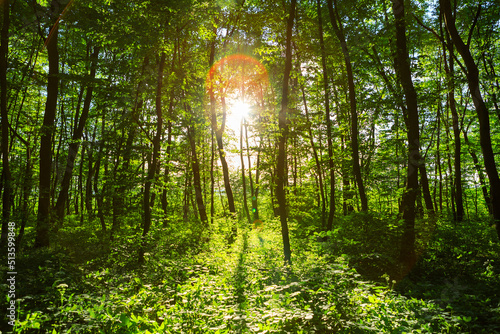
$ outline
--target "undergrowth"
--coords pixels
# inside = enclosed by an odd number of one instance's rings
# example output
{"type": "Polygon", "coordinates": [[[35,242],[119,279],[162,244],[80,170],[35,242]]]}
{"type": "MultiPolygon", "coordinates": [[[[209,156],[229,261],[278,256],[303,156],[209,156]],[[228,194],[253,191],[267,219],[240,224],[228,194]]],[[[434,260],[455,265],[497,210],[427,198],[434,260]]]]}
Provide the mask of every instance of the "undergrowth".
{"type": "MultiPolygon", "coordinates": [[[[292,238],[293,264],[283,266],[281,235],[278,230],[279,223],[270,221],[260,230],[239,226],[234,243],[227,242],[234,223],[229,219],[221,219],[207,231],[203,232],[194,224],[186,226],[154,229],[143,245],[147,249],[145,266],[137,266],[137,254],[142,240],[130,230],[120,234],[110,244],[96,234],[80,231],[74,234],[69,226],[60,235],[60,248],[56,250],[24,254],[23,273],[19,288],[21,295],[17,302],[20,315],[15,328],[15,333],[482,333],[491,333],[499,329],[497,264],[498,248],[496,244],[478,240],[478,235],[469,230],[467,245],[461,238],[464,232],[443,223],[425,239],[420,237],[422,258],[413,272],[402,282],[393,281],[391,274],[397,252],[393,243],[398,237],[398,222],[373,215],[353,215],[337,222],[335,230],[327,233],[310,230],[306,233],[295,225],[296,238],[292,238]],[[370,224],[370,229],[364,229],[362,224],[370,224]],[[76,239],[85,241],[77,244],[76,239]]],[[[425,226],[421,228],[421,236],[430,230],[425,226]]],[[[488,238],[483,232],[480,237],[488,238]]]]}

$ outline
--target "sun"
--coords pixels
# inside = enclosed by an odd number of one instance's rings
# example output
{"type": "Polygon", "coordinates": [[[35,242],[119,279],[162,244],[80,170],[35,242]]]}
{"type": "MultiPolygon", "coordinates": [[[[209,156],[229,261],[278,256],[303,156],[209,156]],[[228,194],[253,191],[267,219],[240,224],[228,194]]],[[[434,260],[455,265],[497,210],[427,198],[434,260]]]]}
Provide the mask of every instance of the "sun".
{"type": "Polygon", "coordinates": [[[238,118],[242,119],[247,117],[250,111],[250,105],[245,102],[238,99],[233,104],[231,108],[232,113],[238,118]]]}
{"type": "Polygon", "coordinates": [[[251,106],[247,103],[239,99],[238,99],[231,103],[230,104],[230,112],[228,116],[226,124],[228,128],[232,130],[236,133],[239,133],[241,122],[248,117],[251,109],[251,106]]]}

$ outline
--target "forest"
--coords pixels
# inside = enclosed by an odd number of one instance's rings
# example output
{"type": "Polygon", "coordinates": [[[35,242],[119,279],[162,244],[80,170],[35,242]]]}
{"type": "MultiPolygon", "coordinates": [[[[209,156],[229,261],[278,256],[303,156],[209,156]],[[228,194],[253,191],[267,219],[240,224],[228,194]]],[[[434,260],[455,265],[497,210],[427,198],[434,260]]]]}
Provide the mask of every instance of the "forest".
{"type": "Polygon", "coordinates": [[[1,0],[0,57],[1,174],[0,333],[500,333],[500,3],[496,0],[28,0],[1,0]]]}

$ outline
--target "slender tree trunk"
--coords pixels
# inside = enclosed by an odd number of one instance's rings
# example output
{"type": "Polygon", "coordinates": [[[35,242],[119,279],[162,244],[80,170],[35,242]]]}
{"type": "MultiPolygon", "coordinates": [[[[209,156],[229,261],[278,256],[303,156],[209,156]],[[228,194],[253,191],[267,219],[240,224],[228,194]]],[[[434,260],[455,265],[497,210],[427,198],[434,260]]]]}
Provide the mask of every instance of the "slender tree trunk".
{"type": "Polygon", "coordinates": [[[481,188],[484,200],[489,213],[492,214],[493,210],[491,200],[489,196],[486,181],[484,176],[482,167],[480,166],[478,157],[474,150],[471,148],[471,144],[468,137],[466,129],[462,129],[466,145],[469,149],[469,153],[471,156],[474,163],[474,167],[478,175],[481,188]]]}
{"type": "MultiPolygon", "coordinates": [[[[225,157],[225,153],[223,143],[223,135],[225,127],[226,112],[226,106],[225,99],[226,98],[222,97],[223,120],[220,129],[215,131],[216,139],[218,145],[219,155],[222,167],[224,183],[227,198],[228,202],[229,210],[232,214],[236,212],[234,201],[234,197],[230,183],[229,170],[227,162],[225,157]]],[[[217,128],[217,124],[215,122],[215,128],[217,128]]],[[[214,124],[213,121],[214,118],[212,118],[212,124],[214,124]]]]}
{"type": "Polygon", "coordinates": [[[200,168],[197,156],[195,137],[196,139],[195,125],[191,125],[193,126],[188,127],[188,135],[191,149],[192,159],[192,163],[193,179],[195,191],[195,196],[198,209],[202,223],[206,226],[208,225],[208,218],[206,214],[205,206],[203,201],[203,197],[201,183],[200,172],[200,168]]]}
{"type": "Polygon", "coordinates": [[[434,206],[431,195],[429,187],[428,174],[427,176],[426,164],[422,163],[419,166],[420,177],[421,187],[426,209],[430,216],[435,214],[434,206]]]}
{"type": "Polygon", "coordinates": [[[438,104],[437,109],[437,120],[438,120],[437,124],[438,130],[436,148],[436,154],[437,162],[436,167],[438,174],[438,178],[439,198],[439,202],[438,200],[439,205],[436,205],[436,208],[439,212],[441,214],[443,210],[443,201],[442,197],[443,189],[443,178],[442,174],[441,155],[440,142],[441,144],[441,133],[440,135],[441,129],[441,108],[440,104],[438,104]]]}
{"type": "MultiPolygon", "coordinates": [[[[326,54],[323,35],[323,26],[321,14],[321,7],[320,0],[317,0],[317,5],[318,21],[321,53],[323,76],[324,102],[325,108],[325,121],[327,128],[327,140],[328,160],[328,164],[330,176],[330,181],[329,212],[326,227],[327,230],[331,230],[333,226],[333,218],[335,214],[335,173],[333,157],[332,126],[330,111],[330,107],[329,94],[330,94],[328,82],[329,82],[326,60],[326,54]]],[[[320,174],[321,170],[319,170],[320,174]]]]}
{"type": "Polygon", "coordinates": [[[487,53],[483,51],[482,56],[482,58],[485,72],[487,73],[488,77],[496,79],[492,85],[495,88],[490,90],[490,94],[492,102],[495,107],[495,112],[499,121],[500,121],[500,108],[496,91],[500,91],[500,84],[498,80],[498,76],[495,70],[495,69],[492,58],[490,57],[487,61],[486,58],[487,53]]]}
{"type": "Polygon", "coordinates": [[[322,211],[321,220],[321,225],[325,227],[326,215],[326,201],[324,188],[323,181],[323,176],[320,159],[319,158],[312,131],[312,125],[310,120],[306,97],[303,85],[301,88],[303,101],[306,117],[308,135],[316,166],[316,172],[318,176],[319,193],[322,211]]]}
{"type": "MultiPolygon", "coordinates": [[[[150,199],[152,185],[156,177],[156,169],[157,171],[160,152],[161,139],[163,128],[162,99],[163,75],[166,56],[165,52],[162,52],[158,64],[157,80],[155,104],[156,118],[156,132],[153,138],[153,151],[148,166],[148,171],[144,189],[143,205],[144,215],[144,223],[142,237],[143,241],[149,232],[151,225],[151,197],[150,199]]],[[[144,263],[144,248],[142,245],[139,251],[139,264],[144,263]]]]}
{"type": "Polygon", "coordinates": [[[123,197],[126,194],[129,187],[128,176],[133,144],[136,137],[138,126],[137,126],[140,113],[143,111],[144,100],[142,95],[146,85],[145,73],[149,66],[149,57],[145,56],[141,67],[140,78],[135,94],[134,106],[130,116],[127,120],[128,130],[126,142],[122,156],[122,164],[115,174],[116,176],[117,190],[113,195],[113,215],[114,217],[110,235],[110,239],[112,240],[116,232],[120,227],[120,223],[124,208],[123,197]]]}
{"type": "MultiPolygon", "coordinates": [[[[242,120],[240,126],[240,154],[241,170],[242,184],[243,198],[243,202],[245,214],[247,218],[247,221],[250,225],[251,221],[250,218],[250,214],[248,206],[247,192],[245,172],[244,158],[243,151],[243,124],[244,120],[242,120]]],[[[251,174],[250,167],[249,169],[249,174],[251,174]]],[[[247,145],[247,149],[248,151],[248,147],[247,145]]]]}
{"type": "Polygon", "coordinates": [[[184,190],[183,199],[182,204],[183,202],[183,218],[184,222],[188,222],[189,205],[188,196],[190,184],[189,182],[190,180],[189,167],[189,163],[186,167],[185,174],[184,190]]]}
{"type": "MultiPolygon", "coordinates": [[[[167,140],[166,157],[164,177],[164,183],[161,199],[162,209],[165,215],[168,215],[168,198],[167,194],[170,180],[170,164],[172,148],[172,124],[171,117],[173,110],[173,94],[170,102],[169,111],[169,118],[167,124],[167,140]]],[[[167,219],[164,219],[164,226],[168,225],[167,224],[167,219]]]]}
{"type": "Polygon", "coordinates": [[[34,248],[47,247],[50,245],[49,229],[50,231],[50,204],[51,184],[52,162],[52,144],[57,105],[59,86],[59,63],[58,40],[58,29],[59,29],[57,17],[59,13],[59,1],[53,0],[51,1],[52,20],[54,23],[45,42],[48,56],[48,67],[47,94],[44,117],[41,132],[39,178],[39,189],[38,212],[35,241],[34,248]]]}
{"type": "Polygon", "coordinates": [[[470,52],[469,46],[464,43],[457,30],[455,23],[455,19],[452,14],[450,0],[440,0],[441,9],[444,14],[446,26],[449,32],[454,45],[461,56],[467,69],[467,79],[471,96],[476,109],[479,122],[480,142],[484,163],[490,184],[490,190],[493,213],[493,218],[496,223],[497,233],[500,239],[500,179],[496,165],[492,145],[490,130],[489,112],[481,94],[479,78],[479,70],[470,52]]]}
{"type": "Polygon", "coordinates": [[[85,184],[85,205],[87,213],[91,219],[93,218],[92,191],[92,179],[94,175],[95,170],[93,162],[93,151],[92,147],[95,145],[96,129],[98,124],[96,120],[93,133],[90,143],[91,147],[88,152],[88,167],[87,176],[85,184]]]}
{"type": "MultiPolygon", "coordinates": [[[[216,100],[213,85],[215,79],[211,70],[210,72],[210,81],[209,88],[210,102],[211,124],[212,128],[215,133],[223,172],[224,182],[229,209],[230,213],[235,213],[236,211],[234,203],[234,198],[229,178],[229,171],[225,155],[223,143],[223,134],[225,129],[226,111],[226,105],[224,96],[222,99],[223,117],[221,127],[218,129],[216,110],[216,100]]],[[[215,39],[211,44],[209,62],[210,67],[213,66],[215,59],[215,39]]]]}
{"type": "Polygon", "coordinates": [[[419,123],[418,112],[417,95],[412,82],[409,58],[406,43],[405,13],[403,0],[393,0],[393,13],[395,18],[396,32],[396,57],[397,71],[404,91],[407,111],[406,125],[407,129],[408,151],[408,162],[406,188],[402,201],[402,205],[404,224],[404,230],[401,242],[400,260],[403,265],[404,272],[409,271],[416,262],[415,243],[415,203],[418,191],[418,170],[420,162],[419,123]]]}
{"type": "MultiPolygon", "coordinates": [[[[341,23],[340,18],[333,8],[332,0],[328,0],[328,8],[331,22],[340,44],[344,58],[348,81],[350,107],[351,121],[351,138],[353,173],[357,183],[361,204],[361,211],[368,211],[368,200],[365,191],[359,159],[359,144],[358,140],[359,134],[355,87],[351,61],[349,52],[341,23]]],[[[338,8],[336,0],[333,0],[335,3],[335,10],[338,8]]]]}
{"type": "MultiPolygon", "coordinates": [[[[167,192],[169,187],[170,177],[170,163],[172,151],[172,122],[174,106],[175,90],[172,86],[170,92],[170,98],[168,110],[167,133],[167,143],[165,165],[164,179],[164,183],[161,198],[161,203],[164,214],[166,216],[162,224],[166,227],[168,223],[168,199],[167,192]]],[[[178,53],[178,43],[175,43],[174,48],[171,64],[170,72],[174,72],[175,68],[175,64],[176,56],[178,53]]]]}
{"type": "Polygon", "coordinates": [[[215,154],[214,132],[212,128],[211,133],[211,156],[210,171],[211,193],[210,205],[211,225],[213,226],[214,222],[215,210],[215,200],[214,196],[215,190],[215,178],[214,174],[215,154]]]}
{"type": "Polygon", "coordinates": [[[20,246],[23,238],[26,225],[28,218],[28,214],[29,200],[32,187],[32,172],[31,153],[31,149],[29,146],[29,138],[28,140],[28,144],[26,147],[26,161],[24,177],[23,184],[23,200],[21,208],[22,215],[21,220],[21,225],[17,239],[17,245],[20,246]]]}
{"type": "MultiPolygon", "coordinates": [[[[386,84],[386,86],[396,99],[398,105],[402,111],[403,115],[407,115],[407,109],[404,100],[401,95],[399,91],[395,88],[387,75],[381,62],[378,56],[377,51],[375,47],[372,47],[373,53],[374,54],[368,53],[373,60],[377,66],[377,70],[382,78],[386,84]]],[[[420,179],[422,187],[422,191],[427,211],[432,215],[435,213],[432,199],[429,188],[429,184],[428,179],[425,163],[421,162],[419,166],[420,175],[420,179]]],[[[396,114],[395,121],[395,125],[396,129],[399,129],[399,118],[396,114]]],[[[399,149],[398,151],[399,144],[396,144],[396,161],[399,157],[399,149]]],[[[398,170],[398,181],[397,188],[399,188],[399,167],[398,170]]],[[[396,140],[400,139],[399,138],[399,131],[396,135],[396,140]]]]}
{"type": "Polygon", "coordinates": [[[79,204],[80,223],[81,222],[82,226],[84,222],[84,202],[83,181],[84,177],[83,175],[83,171],[84,159],[86,151],[86,146],[82,146],[82,152],[80,161],[79,166],[79,179],[78,184],[79,204]]]}
{"type": "Polygon", "coordinates": [[[17,237],[16,244],[20,246],[23,238],[25,229],[29,214],[28,212],[29,204],[29,200],[32,187],[32,167],[31,154],[30,137],[26,140],[19,135],[14,129],[11,129],[14,135],[25,145],[26,149],[26,159],[23,176],[22,195],[20,200],[21,202],[20,206],[21,216],[21,224],[19,232],[17,237]]]}
{"type": "Polygon", "coordinates": [[[7,62],[8,52],[10,15],[10,5],[9,0],[5,0],[0,4],[2,7],[3,21],[0,39],[1,39],[0,52],[0,103],[1,125],[2,171],[3,178],[2,209],[2,222],[0,243],[2,246],[7,243],[9,230],[8,226],[10,218],[11,208],[12,186],[12,180],[9,161],[9,126],[7,102],[7,62]]]}
{"type": "Polygon", "coordinates": [[[446,50],[443,46],[443,54],[444,66],[448,79],[448,91],[447,95],[448,99],[448,103],[452,116],[452,123],[454,138],[454,174],[455,178],[453,186],[454,186],[454,195],[453,199],[456,205],[456,210],[455,221],[460,222],[463,220],[464,213],[462,189],[461,153],[461,141],[460,134],[459,117],[456,106],[455,97],[454,63],[454,50],[453,46],[447,34],[448,60],[446,56],[446,50]]]}
{"type": "MultiPolygon", "coordinates": [[[[251,197],[252,195],[251,201],[252,205],[253,221],[255,221],[259,219],[258,207],[257,194],[257,190],[255,186],[254,185],[252,173],[252,166],[251,159],[249,142],[248,137],[248,125],[249,124],[245,123],[245,133],[247,152],[248,167],[249,173],[250,189],[251,197]]],[[[256,181],[257,183],[258,181],[258,165],[259,163],[257,162],[256,181]]],[[[259,156],[260,152],[258,152],[258,156],[257,158],[259,161],[259,156]]]]}
{"type": "MultiPolygon", "coordinates": [[[[75,124],[75,130],[73,134],[72,139],[69,145],[67,160],[60,191],[58,197],[55,207],[57,221],[60,228],[63,222],[65,206],[68,201],[68,194],[71,178],[72,178],[74,165],[78,152],[85,125],[89,114],[93,90],[93,83],[89,83],[87,87],[82,112],[79,119],[75,124]]],[[[90,56],[91,66],[89,80],[94,80],[96,73],[97,62],[99,51],[99,47],[94,47],[94,53],[90,56]]]]}
{"type": "MultiPolygon", "coordinates": [[[[350,174],[349,172],[350,168],[349,159],[343,155],[342,164],[342,174],[343,196],[343,211],[344,217],[354,211],[352,204],[352,198],[353,198],[351,190],[351,184],[349,176],[350,174]]],[[[345,140],[345,135],[341,135],[341,141],[342,149],[345,150],[347,149],[346,138],[345,140]]]]}
{"type": "MultiPolygon", "coordinates": [[[[105,233],[107,229],[104,214],[104,203],[105,183],[99,190],[99,179],[101,164],[104,148],[105,143],[101,141],[95,164],[93,168],[94,173],[93,178],[93,187],[94,193],[96,197],[96,201],[97,215],[101,224],[101,228],[103,233],[105,233]]],[[[104,136],[105,128],[105,120],[103,114],[101,124],[101,135],[104,136]]]]}
{"type": "Polygon", "coordinates": [[[280,134],[278,146],[278,152],[276,176],[277,176],[276,195],[277,195],[281,225],[284,251],[284,258],[285,264],[291,264],[291,253],[287,218],[286,195],[285,191],[286,175],[287,172],[285,168],[286,160],[286,144],[288,132],[287,118],[289,85],[289,81],[292,64],[292,55],[291,40],[295,14],[296,0],[291,0],[287,25],[286,38],[285,65],[283,81],[283,86],[281,106],[279,117],[279,126],[280,134]]]}

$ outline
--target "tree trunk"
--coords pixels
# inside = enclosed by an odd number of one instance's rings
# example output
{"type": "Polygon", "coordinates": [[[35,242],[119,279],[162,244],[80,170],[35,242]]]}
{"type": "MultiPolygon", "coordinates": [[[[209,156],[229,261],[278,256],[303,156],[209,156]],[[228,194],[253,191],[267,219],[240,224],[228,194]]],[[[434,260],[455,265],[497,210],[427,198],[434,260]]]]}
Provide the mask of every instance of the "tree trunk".
{"type": "MultiPolygon", "coordinates": [[[[107,229],[104,214],[104,199],[105,185],[104,183],[100,191],[99,188],[99,176],[101,167],[101,163],[105,144],[101,141],[95,164],[93,168],[94,172],[94,177],[93,187],[94,193],[96,197],[96,201],[97,215],[100,221],[103,233],[105,233],[107,229]]],[[[103,116],[101,124],[102,128],[101,129],[101,135],[104,136],[105,128],[105,120],[103,116]]]]}
{"type": "Polygon", "coordinates": [[[1,126],[2,172],[3,177],[2,210],[2,220],[0,246],[6,245],[8,238],[8,226],[10,218],[11,208],[12,186],[12,180],[9,161],[9,126],[7,100],[7,63],[9,36],[9,27],[10,21],[9,17],[10,11],[10,5],[9,0],[4,0],[0,5],[2,6],[3,22],[1,31],[0,60],[0,104],[1,126]]]}
{"type": "Polygon", "coordinates": [[[91,148],[88,151],[88,165],[87,176],[85,184],[85,206],[87,213],[91,219],[93,218],[92,183],[92,179],[94,175],[95,170],[93,162],[93,152],[92,148],[95,144],[96,131],[97,125],[97,120],[95,126],[94,124],[94,129],[92,137],[90,141],[91,148]]]}
{"type": "MultiPolygon", "coordinates": [[[[169,186],[170,178],[170,164],[172,148],[172,122],[170,118],[172,114],[173,110],[173,93],[172,95],[169,108],[169,119],[167,123],[167,140],[166,157],[164,177],[164,183],[161,199],[162,209],[165,215],[168,215],[168,201],[167,190],[169,186]]],[[[164,226],[168,225],[167,224],[167,219],[164,220],[164,226]]]]}
{"type": "Polygon", "coordinates": [[[493,210],[491,200],[489,196],[486,181],[483,172],[482,168],[479,163],[479,159],[478,159],[477,155],[473,149],[471,149],[471,144],[468,137],[466,129],[462,129],[464,135],[464,139],[466,144],[469,148],[469,153],[471,156],[474,163],[474,167],[478,175],[483,196],[487,208],[489,213],[492,214],[493,210]]]}
{"type": "MultiPolygon", "coordinates": [[[[79,166],[78,190],[79,203],[77,203],[75,209],[78,207],[78,209],[80,217],[80,222],[83,226],[84,220],[84,203],[83,182],[83,178],[84,180],[83,172],[84,158],[86,151],[86,146],[82,146],[82,152],[80,161],[79,166]]],[[[76,211],[75,214],[79,214],[76,211]]]]}
{"type": "MultiPolygon", "coordinates": [[[[217,129],[217,121],[215,118],[215,125],[214,122],[214,118],[216,117],[212,116],[212,123],[217,130],[215,132],[217,144],[218,145],[219,155],[222,167],[224,184],[230,212],[235,213],[236,211],[234,201],[234,197],[230,183],[229,170],[227,162],[225,157],[225,153],[223,143],[223,135],[225,127],[226,112],[226,105],[224,96],[222,98],[223,120],[220,129],[217,129]]],[[[215,110],[213,114],[215,116],[215,110]]]]}
{"type": "MultiPolygon", "coordinates": [[[[166,56],[165,52],[162,52],[159,60],[158,66],[157,81],[155,102],[156,120],[156,132],[153,138],[153,150],[151,159],[148,165],[148,172],[145,184],[143,201],[144,219],[144,223],[142,237],[143,241],[149,232],[151,225],[151,209],[152,211],[150,200],[151,188],[156,176],[156,171],[158,167],[158,163],[160,152],[161,139],[163,128],[162,100],[163,75],[166,56]]],[[[139,264],[144,263],[144,249],[142,245],[139,251],[139,264]]]]}
{"type": "MultiPolygon", "coordinates": [[[[251,223],[250,216],[249,208],[248,208],[246,183],[245,170],[244,162],[243,149],[243,124],[244,120],[242,120],[240,126],[240,152],[241,170],[242,184],[243,198],[243,202],[245,214],[247,218],[247,222],[250,224],[251,223]]],[[[249,169],[249,175],[251,172],[249,167],[249,169]]],[[[247,145],[247,149],[248,151],[248,147],[247,145]]]]}
{"type": "MultiPolygon", "coordinates": [[[[324,100],[325,108],[325,120],[327,128],[327,136],[328,164],[330,176],[330,181],[329,212],[326,227],[327,230],[331,230],[333,226],[333,218],[335,214],[335,173],[333,157],[332,127],[331,122],[329,95],[330,94],[328,80],[328,72],[326,62],[326,54],[323,35],[323,25],[322,21],[320,0],[317,0],[317,6],[318,20],[320,43],[323,77],[324,100]]],[[[321,170],[319,170],[320,174],[321,170]]]]}
{"type": "Polygon", "coordinates": [[[47,84],[47,95],[43,122],[41,130],[39,180],[39,189],[38,212],[36,228],[36,234],[34,248],[47,247],[50,245],[49,229],[50,231],[50,204],[51,184],[52,162],[52,143],[57,106],[59,86],[59,64],[58,41],[58,27],[59,1],[52,0],[51,5],[51,9],[52,13],[51,18],[54,23],[50,30],[50,33],[45,42],[48,56],[48,64],[49,70],[47,84]]]}
{"type": "Polygon", "coordinates": [[[288,132],[287,119],[289,85],[289,81],[292,64],[292,54],[291,43],[295,12],[296,0],[291,0],[287,25],[286,38],[285,64],[282,95],[281,107],[279,115],[279,128],[280,134],[278,146],[278,153],[276,174],[277,178],[276,193],[278,202],[282,233],[284,252],[284,258],[285,264],[291,264],[291,254],[287,216],[285,185],[287,172],[285,168],[286,158],[286,144],[288,132]]]}
{"type": "Polygon", "coordinates": [[[149,66],[149,56],[145,55],[141,68],[140,77],[141,78],[136,89],[134,105],[130,117],[127,119],[129,127],[125,147],[122,156],[122,164],[115,174],[116,176],[117,191],[113,195],[113,215],[114,217],[110,235],[111,241],[114,237],[114,235],[120,226],[121,217],[123,213],[124,205],[123,200],[127,193],[129,187],[128,182],[128,172],[131,158],[133,143],[136,138],[138,118],[143,109],[144,101],[142,94],[146,87],[146,78],[145,73],[149,66]]]}
{"type": "Polygon", "coordinates": [[[318,180],[320,199],[322,211],[321,218],[321,225],[325,227],[326,215],[326,201],[324,187],[323,182],[323,178],[321,164],[316,147],[312,131],[312,125],[310,120],[306,97],[304,88],[302,85],[301,89],[306,118],[308,135],[316,166],[316,172],[318,176],[318,180]]]}
{"type": "Polygon", "coordinates": [[[495,80],[493,84],[492,83],[493,89],[490,90],[491,99],[495,108],[495,112],[499,121],[500,121],[500,108],[497,95],[496,92],[500,91],[500,85],[498,79],[499,76],[496,73],[493,61],[490,57],[487,61],[486,58],[487,53],[483,51],[482,56],[482,58],[485,72],[486,72],[488,77],[493,78],[495,78],[495,80]]]}
{"type": "MultiPolygon", "coordinates": [[[[164,179],[164,183],[161,198],[161,204],[163,212],[166,217],[163,222],[164,227],[166,227],[168,223],[168,200],[167,191],[169,186],[170,178],[170,163],[172,151],[172,122],[174,106],[175,91],[172,86],[170,93],[170,97],[168,110],[167,133],[167,143],[165,165],[164,179]]],[[[175,67],[175,61],[178,50],[177,48],[179,44],[175,43],[172,58],[170,71],[174,73],[175,67]]]]}
{"type": "Polygon", "coordinates": [[[441,152],[440,148],[441,140],[441,107],[438,103],[437,110],[437,126],[438,130],[436,146],[436,171],[438,175],[438,181],[437,179],[439,191],[438,195],[439,200],[437,205],[436,203],[436,209],[440,214],[443,210],[443,201],[442,197],[443,189],[443,181],[441,161],[441,152]]]}
{"type": "Polygon", "coordinates": [[[493,218],[496,223],[497,233],[500,239],[500,179],[496,165],[491,141],[490,128],[489,112],[481,94],[479,78],[479,70],[470,52],[469,46],[464,43],[457,30],[455,23],[455,19],[452,14],[450,0],[440,0],[441,9],[444,14],[446,26],[449,32],[454,45],[461,56],[467,69],[467,79],[471,96],[475,107],[479,122],[480,142],[484,163],[490,184],[490,190],[493,213],[493,218]]]}
{"type": "Polygon", "coordinates": [[[430,216],[435,214],[434,206],[430,192],[426,166],[423,162],[419,166],[420,178],[421,186],[426,209],[430,216]]]}
{"type": "MultiPolygon", "coordinates": [[[[60,191],[58,197],[55,207],[57,223],[59,228],[62,226],[64,217],[64,211],[68,198],[68,194],[70,183],[72,177],[74,165],[78,152],[85,125],[89,114],[94,85],[91,81],[87,86],[82,112],[78,121],[77,126],[75,121],[75,129],[69,147],[66,165],[60,191]]],[[[93,80],[96,74],[96,70],[99,51],[99,47],[94,47],[94,53],[90,56],[91,66],[89,79],[93,80]]]]}
{"type": "MultiPolygon", "coordinates": [[[[219,152],[219,155],[222,167],[224,180],[225,189],[228,202],[229,210],[232,213],[236,212],[234,202],[234,198],[230,183],[229,176],[229,172],[227,162],[225,158],[225,154],[223,144],[223,134],[225,129],[226,111],[226,106],[224,97],[222,97],[222,101],[223,115],[222,123],[220,129],[218,128],[216,110],[216,100],[213,88],[213,84],[214,80],[212,71],[210,71],[210,83],[209,87],[210,103],[211,124],[212,128],[215,133],[217,143],[219,152]]],[[[214,63],[215,59],[215,39],[211,44],[209,60],[209,66],[212,67],[214,63]]]]}
{"type": "MultiPolygon", "coordinates": [[[[351,121],[351,140],[353,171],[354,176],[358,186],[358,190],[360,198],[362,211],[368,211],[368,200],[365,191],[359,159],[359,148],[358,135],[359,137],[358,122],[354,79],[349,52],[343,30],[338,13],[334,12],[332,0],[327,0],[328,8],[331,22],[342,49],[348,80],[348,81],[351,121]]],[[[338,8],[336,0],[334,0],[335,4],[335,10],[338,8]]]]}
{"type": "Polygon", "coordinates": [[[203,197],[201,183],[200,172],[200,168],[197,156],[195,137],[196,139],[195,125],[191,125],[193,126],[188,127],[188,138],[190,143],[192,158],[192,163],[193,179],[195,191],[195,196],[198,209],[202,223],[206,226],[208,225],[208,218],[206,214],[205,206],[203,201],[203,197]]]}
{"type": "Polygon", "coordinates": [[[259,170],[258,172],[259,165],[260,149],[257,154],[256,179],[256,186],[254,186],[253,178],[251,170],[252,170],[249,141],[248,138],[248,125],[249,124],[245,123],[245,133],[247,152],[248,166],[249,174],[250,188],[250,192],[252,197],[251,201],[252,205],[253,220],[254,222],[259,219],[258,206],[257,196],[258,194],[258,185],[259,179],[258,181],[259,170]]]}
{"type": "Polygon", "coordinates": [[[213,226],[214,222],[215,212],[215,177],[214,173],[215,155],[215,153],[214,132],[212,128],[211,133],[211,146],[210,144],[211,151],[210,172],[211,193],[210,204],[211,225],[213,226]]]}
{"type": "Polygon", "coordinates": [[[26,140],[19,135],[15,130],[11,128],[11,130],[16,137],[25,145],[26,149],[26,159],[23,176],[22,195],[20,207],[21,215],[21,224],[19,232],[17,237],[16,244],[20,246],[23,238],[25,229],[29,214],[28,212],[29,204],[29,199],[32,187],[32,167],[31,154],[30,137],[26,140]]]}
{"type": "Polygon", "coordinates": [[[417,95],[412,82],[410,64],[406,43],[406,36],[404,4],[402,0],[393,0],[393,13],[395,18],[396,32],[396,69],[404,91],[407,112],[406,125],[407,129],[408,151],[408,160],[406,190],[402,199],[402,205],[404,224],[404,229],[401,243],[400,260],[403,265],[404,272],[408,272],[413,266],[417,260],[415,250],[415,203],[418,191],[418,170],[420,162],[419,141],[419,121],[418,114],[417,95]]]}
{"type": "MultiPolygon", "coordinates": [[[[346,216],[355,210],[352,205],[352,198],[353,198],[351,190],[351,184],[349,176],[351,174],[349,173],[350,167],[349,160],[343,155],[342,164],[342,170],[343,204],[343,212],[344,216],[346,216]]],[[[341,135],[341,142],[342,150],[347,150],[347,146],[346,142],[345,135],[341,135]]]]}
{"type": "Polygon", "coordinates": [[[445,47],[443,47],[443,54],[444,66],[448,79],[448,94],[447,92],[448,103],[452,116],[452,123],[454,138],[454,174],[455,178],[453,186],[454,186],[454,196],[453,200],[455,201],[456,207],[455,221],[460,222],[463,220],[464,212],[462,188],[461,154],[461,143],[460,134],[459,117],[456,106],[455,97],[454,62],[454,50],[453,46],[447,34],[448,58],[447,60],[445,47]]]}

